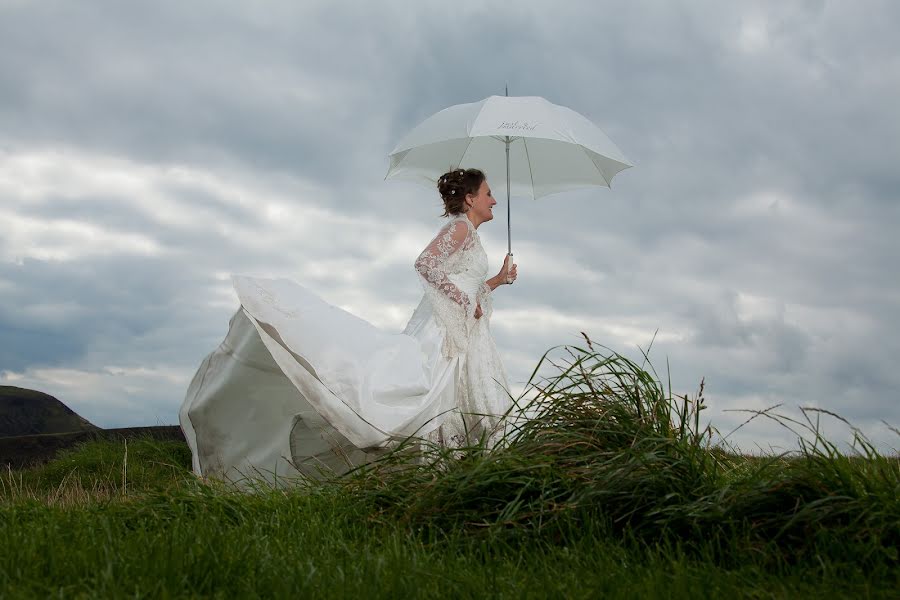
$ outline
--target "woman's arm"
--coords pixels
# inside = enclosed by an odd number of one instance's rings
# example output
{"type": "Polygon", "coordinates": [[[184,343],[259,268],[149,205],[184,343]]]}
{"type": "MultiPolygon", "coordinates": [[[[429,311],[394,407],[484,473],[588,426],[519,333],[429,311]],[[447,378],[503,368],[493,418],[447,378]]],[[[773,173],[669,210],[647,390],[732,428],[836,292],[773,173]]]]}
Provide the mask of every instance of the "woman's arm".
{"type": "Polygon", "coordinates": [[[470,304],[470,298],[450,281],[443,265],[449,257],[462,248],[468,234],[468,227],[464,223],[457,221],[444,227],[419,256],[415,262],[415,268],[425,282],[436,289],[461,306],[468,312],[470,304]]]}

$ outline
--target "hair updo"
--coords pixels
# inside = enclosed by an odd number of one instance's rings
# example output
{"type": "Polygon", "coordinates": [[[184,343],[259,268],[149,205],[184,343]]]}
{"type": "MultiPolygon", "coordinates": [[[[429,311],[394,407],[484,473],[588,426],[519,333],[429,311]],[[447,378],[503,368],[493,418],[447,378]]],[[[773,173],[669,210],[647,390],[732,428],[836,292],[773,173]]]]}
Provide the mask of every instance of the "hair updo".
{"type": "Polygon", "coordinates": [[[456,169],[449,171],[440,177],[437,182],[437,187],[443,201],[445,210],[443,216],[455,215],[466,212],[465,198],[467,194],[477,195],[481,185],[485,180],[485,174],[479,169],[469,168],[471,169],[456,169]]]}

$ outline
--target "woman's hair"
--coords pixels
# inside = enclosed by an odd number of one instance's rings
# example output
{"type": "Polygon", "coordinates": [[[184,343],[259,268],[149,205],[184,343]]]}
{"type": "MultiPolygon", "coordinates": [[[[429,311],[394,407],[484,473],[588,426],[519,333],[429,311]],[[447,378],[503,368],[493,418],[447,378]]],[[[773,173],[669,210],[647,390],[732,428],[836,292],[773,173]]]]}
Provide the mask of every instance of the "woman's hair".
{"type": "Polygon", "coordinates": [[[486,176],[480,169],[469,168],[471,169],[455,169],[447,172],[438,179],[437,186],[439,192],[444,203],[445,213],[441,216],[446,216],[463,213],[465,206],[465,198],[467,194],[477,195],[479,189],[486,176]]]}

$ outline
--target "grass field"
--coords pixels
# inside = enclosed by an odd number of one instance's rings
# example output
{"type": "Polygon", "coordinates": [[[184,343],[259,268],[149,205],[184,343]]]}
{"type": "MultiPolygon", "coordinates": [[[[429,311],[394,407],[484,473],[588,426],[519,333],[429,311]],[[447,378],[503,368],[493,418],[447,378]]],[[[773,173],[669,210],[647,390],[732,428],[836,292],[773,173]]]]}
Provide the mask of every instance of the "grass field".
{"type": "Polygon", "coordinates": [[[743,457],[709,444],[711,430],[700,426],[703,399],[674,396],[649,373],[623,357],[568,347],[556,360],[558,374],[533,386],[532,419],[517,425],[500,448],[490,453],[477,446],[455,453],[435,449],[413,462],[405,449],[343,477],[282,490],[262,487],[249,494],[191,476],[189,451],[182,443],[145,439],[122,444],[98,441],[85,444],[36,469],[5,473],[0,480],[0,593],[5,597],[285,597],[289,596],[390,598],[403,597],[662,597],[803,597],[894,598],[899,585],[900,465],[896,457],[881,456],[859,436],[855,453],[842,453],[820,437],[791,456],[743,457]]]}

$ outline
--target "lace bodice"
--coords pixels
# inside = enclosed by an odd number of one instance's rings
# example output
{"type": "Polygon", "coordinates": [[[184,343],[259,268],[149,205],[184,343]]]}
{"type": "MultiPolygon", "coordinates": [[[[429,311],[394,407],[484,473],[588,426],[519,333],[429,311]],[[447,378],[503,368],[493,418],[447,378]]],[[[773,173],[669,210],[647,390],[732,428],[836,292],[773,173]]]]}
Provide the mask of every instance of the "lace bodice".
{"type": "Polygon", "coordinates": [[[491,291],[486,282],[489,266],[487,257],[475,228],[465,215],[456,215],[449,220],[416,260],[415,265],[425,289],[423,304],[430,308],[435,321],[444,330],[442,353],[447,358],[461,357],[462,368],[457,393],[457,409],[427,438],[441,446],[458,448],[477,442],[485,434],[491,445],[503,435],[498,420],[510,405],[506,375],[489,329],[491,313],[491,291]],[[483,314],[478,320],[473,317],[479,304],[483,314]]]}
{"type": "Polygon", "coordinates": [[[490,288],[486,283],[488,260],[475,228],[463,213],[451,217],[415,261],[415,267],[423,284],[426,296],[431,302],[436,318],[446,333],[445,354],[449,357],[465,350],[469,334],[474,324],[476,307],[480,304],[485,320],[490,317],[490,288]]]}

